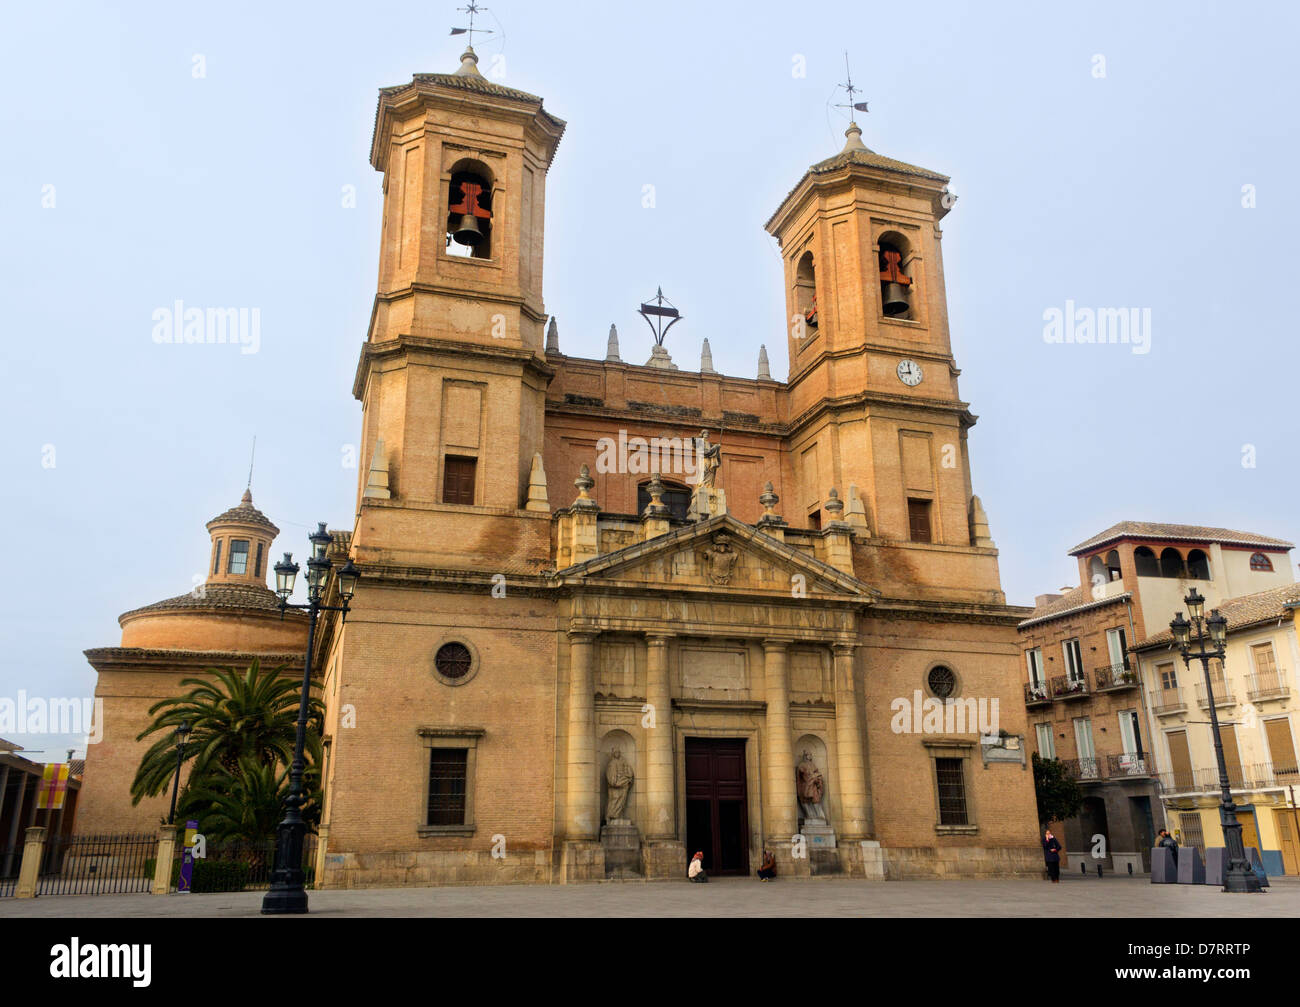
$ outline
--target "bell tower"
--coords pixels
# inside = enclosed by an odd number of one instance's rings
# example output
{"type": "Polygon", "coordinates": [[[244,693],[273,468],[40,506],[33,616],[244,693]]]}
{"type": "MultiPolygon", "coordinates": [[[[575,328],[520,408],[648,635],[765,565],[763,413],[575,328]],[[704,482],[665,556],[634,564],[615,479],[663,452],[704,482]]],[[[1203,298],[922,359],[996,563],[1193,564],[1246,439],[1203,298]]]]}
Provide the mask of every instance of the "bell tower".
{"type": "Polygon", "coordinates": [[[356,542],[359,548],[400,551],[410,561],[430,540],[412,532],[440,513],[456,513],[453,525],[468,531],[472,515],[512,513],[524,507],[533,457],[542,449],[544,394],[552,373],[544,357],[543,234],[546,175],[566,124],[543,109],[541,98],[488,80],[479,71],[473,48],[467,48],[453,74],[416,74],[410,83],[380,90],[370,161],[383,175],[384,204],[377,295],[353,390],[363,405],[356,542]]]}
{"type": "Polygon", "coordinates": [[[796,419],[790,440],[801,514],[810,526],[821,526],[823,504],[832,485],[842,497],[855,486],[873,537],[969,546],[975,542],[974,523],[965,433],[975,420],[959,397],[948,327],[939,223],[951,206],[946,176],[875,153],[864,144],[858,124],[850,121],[841,152],[811,166],[765,225],[782,248],[788,324],[790,415],[796,419]]]}

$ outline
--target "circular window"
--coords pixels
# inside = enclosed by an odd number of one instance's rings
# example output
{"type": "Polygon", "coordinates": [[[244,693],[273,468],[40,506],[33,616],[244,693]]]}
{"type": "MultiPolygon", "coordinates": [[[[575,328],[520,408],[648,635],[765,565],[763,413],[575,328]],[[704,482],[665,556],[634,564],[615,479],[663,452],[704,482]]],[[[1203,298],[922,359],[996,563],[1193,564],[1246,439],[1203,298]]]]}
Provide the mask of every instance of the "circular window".
{"type": "Polygon", "coordinates": [[[941,699],[946,699],[952,696],[956,689],[956,677],[952,670],[944,666],[936,666],[929,671],[927,678],[927,683],[930,691],[937,697],[941,699]]]}
{"type": "Polygon", "coordinates": [[[437,675],[445,684],[454,685],[464,684],[472,677],[475,670],[476,661],[475,654],[466,643],[459,641],[448,641],[437,648],[434,660],[434,668],[437,675]]]}

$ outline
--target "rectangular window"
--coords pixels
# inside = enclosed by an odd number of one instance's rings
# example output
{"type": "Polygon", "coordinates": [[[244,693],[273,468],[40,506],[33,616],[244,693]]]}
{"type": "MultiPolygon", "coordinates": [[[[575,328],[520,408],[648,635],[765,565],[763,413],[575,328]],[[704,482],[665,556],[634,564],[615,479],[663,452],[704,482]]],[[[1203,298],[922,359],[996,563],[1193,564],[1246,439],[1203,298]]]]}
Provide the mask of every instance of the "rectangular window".
{"type": "Polygon", "coordinates": [[[1281,784],[1295,784],[1300,782],[1294,745],[1289,717],[1278,718],[1264,722],[1266,736],[1269,746],[1274,777],[1281,784]]]}
{"type": "Polygon", "coordinates": [[[430,748],[430,761],[429,795],[427,825],[461,825],[465,822],[468,749],[430,748]]]}
{"type": "Polygon", "coordinates": [[[811,513],[808,518],[809,528],[812,530],[820,530],[822,526],[820,510],[811,513]]]}
{"type": "Polygon", "coordinates": [[[1256,673],[1262,675],[1270,675],[1276,671],[1276,663],[1272,643],[1253,645],[1251,649],[1256,673]]]}
{"type": "Polygon", "coordinates": [[[220,570],[221,550],[222,543],[219,539],[215,545],[212,573],[214,575],[218,574],[220,570]]]}
{"type": "Polygon", "coordinates": [[[1035,648],[1026,652],[1029,677],[1030,682],[1035,690],[1041,689],[1044,683],[1041,648],[1035,648]]]}
{"type": "Polygon", "coordinates": [[[1196,847],[1204,853],[1205,848],[1201,820],[1199,812],[1180,812],[1179,816],[1182,845],[1196,847]]]}
{"type": "Polygon", "coordinates": [[[476,458],[452,456],[445,457],[444,474],[443,503],[472,505],[475,501],[475,482],[476,458]]]}
{"type": "Polygon", "coordinates": [[[1119,725],[1121,741],[1124,754],[1138,756],[1142,755],[1140,724],[1136,710],[1126,710],[1119,713],[1119,725]]]}
{"type": "Polygon", "coordinates": [[[260,577],[262,576],[264,548],[264,543],[259,542],[257,546],[254,575],[260,577]]]}
{"type": "Polygon", "coordinates": [[[1121,668],[1127,665],[1127,648],[1125,632],[1123,628],[1115,628],[1107,631],[1107,643],[1110,662],[1113,668],[1121,668]]]}
{"type": "Polygon", "coordinates": [[[244,574],[247,570],[249,547],[249,542],[245,540],[232,540],[228,565],[227,574],[244,574]]]}
{"type": "Polygon", "coordinates": [[[940,825],[969,825],[968,818],[964,777],[963,759],[937,758],[935,761],[939,803],[940,825]]]}
{"type": "Polygon", "coordinates": [[[1172,690],[1177,689],[1178,685],[1176,675],[1175,665],[1173,663],[1159,664],[1156,669],[1160,677],[1161,688],[1165,690],[1172,690]]]}
{"type": "Polygon", "coordinates": [[[1072,683],[1083,681],[1084,677],[1082,655],[1079,640],[1075,638],[1063,642],[1062,647],[1068,680],[1072,683]]]}
{"type": "Polygon", "coordinates": [[[1047,760],[1055,758],[1054,736],[1051,722],[1035,724],[1035,730],[1037,742],[1037,748],[1040,759],[1047,760]]]}
{"type": "Polygon", "coordinates": [[[1193,777],[1189,747],[1185,730],[1167,732],[1167,736],[1172,774],[1173,790],[1193,790],[1193,777]]]}
{"type": "Polygon", "coordinates": [[[928,543],[932,542],[930,511],[931,513],[931,502],[927,500],[909,498],[907,502],[908,509],[909,537],[911,541],[928,543]]]}

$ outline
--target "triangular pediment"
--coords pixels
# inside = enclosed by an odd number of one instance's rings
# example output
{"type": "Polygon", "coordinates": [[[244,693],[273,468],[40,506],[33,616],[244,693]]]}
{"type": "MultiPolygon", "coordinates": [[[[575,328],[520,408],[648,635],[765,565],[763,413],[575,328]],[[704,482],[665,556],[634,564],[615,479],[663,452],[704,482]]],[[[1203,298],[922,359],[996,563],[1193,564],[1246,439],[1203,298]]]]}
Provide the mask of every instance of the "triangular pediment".
{"type": "Polygon", "coordinates": [[[596,582],[651,586],[801,597],[815,595],[870,600],[875,593],[867,584],[728,515],[724,514],[612,552],[556,572],[555,578],[573,582],[596,582]]]}

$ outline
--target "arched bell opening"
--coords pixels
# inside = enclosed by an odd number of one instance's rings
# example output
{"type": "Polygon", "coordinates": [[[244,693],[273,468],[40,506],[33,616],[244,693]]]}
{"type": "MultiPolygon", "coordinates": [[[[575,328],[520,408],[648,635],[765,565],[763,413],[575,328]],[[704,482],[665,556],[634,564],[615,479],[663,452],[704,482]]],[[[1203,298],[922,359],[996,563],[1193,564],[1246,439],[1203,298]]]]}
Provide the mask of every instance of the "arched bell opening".
{"type": "Polygon", "coordinates": [[[799,259],[796,267],[795,284],[795,299],[796,309],[801,317],[807,334],[815,334],[819,324],[815,276],[815,265],[812,250],[807,250],[799,259]]]}
{"type": "Polygon", "coordinates": [[[446,247],[448,254],[485,259],[492,257],[492,200],[493,186],[491,173],[478,161],[462,161],[453,168],[447,191],[446,247]]]}
{"type": "Polygon", "coordinates": [[[884,316],[893,318],[910,319],[914,317],[912,301],[914,293],[914,281],[906,270],[911,257],[910,245],[903,236],[894,231],[881,235],[879,242],[878,263],[880,275],[881,309],[884,316]]]}

